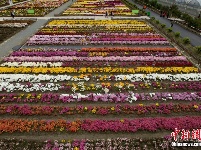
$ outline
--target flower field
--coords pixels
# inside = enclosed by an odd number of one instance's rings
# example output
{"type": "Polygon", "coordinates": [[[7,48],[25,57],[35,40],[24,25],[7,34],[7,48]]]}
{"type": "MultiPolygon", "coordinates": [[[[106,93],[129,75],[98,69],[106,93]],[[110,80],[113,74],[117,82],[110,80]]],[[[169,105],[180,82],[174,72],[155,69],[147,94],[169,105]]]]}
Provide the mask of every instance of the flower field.
{"type": "Polygon", "coordinates": [[[4,21],[0,21],[0,43],[4,42],[4,41],[20,31],[24,29],[29,25],[33,23],[35,21],[27,20],[17,20],[13,21],[5,20],[4,21]]]}
{"type": "Polygon", "coordinates": [[[34,35],[28,39],[24,47],[17,51],[12,52],[9,56],[3,58],[0,64],[0,117],[0,130],[1,140],[0,145],[12,147],[12,143],[18,146],[35,147],[39,149],[58,149],[93,150],[94,148],[107,150],[112,149],[118,150],[123,149],[129,150],[133,148],[141,150],[172,148],[170,144],[171,138],[165,139],[173,132],[175,128],[188,130],[199,129],[201,125],[201,120],[200,116],[201,110],[201,75],[200,70],[196,67],[184,56],[164,37],[155,31],[146,21],[132,20],[52,20],[34,35]],[[27,137],[31,135],[31,143],[25,140],[13,139],[14,138],[27,137]],[[12,139],[2,139],[8,137],[12,139]],[[152,137],[150,140],[146,137],[152,137]]]}
{"type": "Polygon", "coordinates": [[[34,16],[43,16],[49,13],[56,8],[60,6],[64,3],[68,1],[69,0],[50,0],[52,1],[46,0],[32,0],[34,1],[30,1],[20,4],[18,4],[2,10],[0,10],[0,16],[10,16],[11,11],[14,10],[15,12],[15,16],[19,17],[34,16]],[[29,14],[28,10],[32,10],[35,12],[30,13],[29,14]]]}
{"type": "MultiPolygon", "coordinates": [[[[8,0],[1,0],[0,3],[0,7],[4,6],[9,5],[9,4],[8,0]]],[[[25,1],[26,0],[13,0],[13,4],[25,1]]]]}
{"type": "Polygon", "coordinates": [[[0,0],[0,4],[1,8],[3,6],[9,5],[8,1],[6,0],[2,0],[1,2],[0,0]]]}
{"type": "Polygon", "coordinates": [[[170,45],[170,43],[163,37],[154,31],[147,24],[142,21],[132,20],[75,20],[54,20],[50,22],[45,27],[28,40],[27,45],[133,45],[131,44],[140,45],[170,45]],[[91,28],[95,29],[92,32],[91,28]]]}
{"type": "Polygon", "coordinates": [[[109,16],[111,12],[116,16],[122,16],[127,15],[125,16],[132,15],[131,11],[126,5],[121,2],[123,1],[117,0],[77,0],[71,7],[64,11],[62,15],[82,15],[91,15],[104,16],[107,10],[109,16]]]}

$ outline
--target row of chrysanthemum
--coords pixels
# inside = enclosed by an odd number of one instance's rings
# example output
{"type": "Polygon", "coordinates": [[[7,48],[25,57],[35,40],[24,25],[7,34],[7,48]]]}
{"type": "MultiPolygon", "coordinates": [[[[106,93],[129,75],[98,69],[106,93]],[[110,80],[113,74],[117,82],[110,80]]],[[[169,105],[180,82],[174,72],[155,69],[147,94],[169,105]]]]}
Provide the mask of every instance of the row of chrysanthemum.
{"type": "Polygon", "coordinates": [[[48,57],[38,56],[10,56],[4,58],[3,61],[10,62],[54,62],[79,61],[97,62],[102,61],[117,61],[121,62],[132,61],[143,61],[147,62],[162,61],[181,61],[188,62],[188,60],[183,56],[176,56],[166,57],[148,56],[114,56],[104,57],[100,56],[90,57],[86,57],[68,56],[52,56],[48,57]]]}
{"type": "Polygon", "coordinates": [[[79,132],[79,131],[100,133],[109,131],[112,132],[126,132],[126,133],[130,132],[134,133],[141,130],[145,131],[149,131],[153,132],[160,131],[161,129],[169,131],[174,131],[175,128],[182,129],[186,129],[191,130],[200,128],[201,121],[201,117],[199,116],[188,116],[184,117],[174,117],[166,118],[168,117],[147,118],[143,118],[128,120],[130,119],[108,120],[99,120],[101,119],[93,120],[89,119],[81,120],[75,120],[73,121],[61,119],[59,120],[39,120],[33,119],[35,120],[21,119],[1,119],[0,122],[0,134],[7,133],[11,134],[17,132],[22,132],[26,133],[30,132],[34,133],[35,132],[57,132],[72,133],[79,132]]]}
{"type": "Polygon", "coordinates": [[[157,74],[134,74],[114,75],[101,75],[93,74],[95,75],[90,74],[72,75],[59,75],[39,74],[36,75],[32,74],[0,74],[0,82],[45,82],[43,81],[49,82],[53,82],[72,81],[90,81],[88,80],[95,81],[129,81],[133,82],[140,81],[144,82],[157,81],[200,81],[201,79],[201,73],[178,74],[159,74],[155,73],[157,74]]]}
{"type": "Polygon", "coordinates": [[[57,67],[51,68],[45,67],[0,67],[0,73],[42,73],[44,74],[49,73],[146,73],[144,74],[153,73],[195,73],[199,72],[199,69],[195,67],[138,67],[132,68],[114,67],[101,67],[97,68],[85,67],[80,68],[70,67],[57,67]]]}
{"type": "Polygon", "coordinates": [[[81,150],[89,150],[94,149],[95,146],[97,148],[95,149],[114,150],[126,150],[135,149],[133,148],[139,149],[139,145],[146,148],[151,149],[155,149],[156,147],[162,149],[171,149],[174,145],[172,146],[171,140],[171,136],[169,135],[162,138],[151,138],[147,139],[139,138],[132,138],[132,139],[125,137],[127,138],[118,138],[98,139],[71,139],[51,140],[47,139],[46,141],[37,140],[19,139],[10,138],[2,139],[0,141],[0,146],[2,150],[5,149],[24,149],[31,150],[29,149],[52,150],[81,150]]]}
{"type": "Polygon", "coordinates": [[[200,101],[201,99],[201,92],[163,92],[143,93],[132,93],[134,92],[124,93],[119,92],[115,93],[103,94],[99,93],[81,94],[82,93],[69,94],[49,93],[43,93],[39,94],[35,93],[25,93],[21,94],[15,93],[6,93],[0,94],[0,103],[46,103],[51,104],[56,103],[87,102],[100,102],[121,103],[128,103],[126,102],[132,103],[136,101],[138,102],[147,101],[153,102],[154,101],[160,102],[161,101],[200,101]]]}
{"type": "Polygon", "coordinates": [[[120,62],[112,61],[94,61],[96,62],[90,61],[81,61],[75,60],[73,61],[54,62],[23,62],[25,61],[19,62],[5,62],[0,65],[0,66],[9,67],[79,67],[97,67],[95,68],[105,66],[111,67],[125,67],[127,68],[132,66],[133,68],[136,67],[145,67],[143,66],[152,67],[191,67],[195,66],[189,61],[118,61],[120,62]]]}
{"type": "Polygon", "coordinates": [[[113,25],[118,24],[134,24],[138,25],[139,24],[143,25],[147,23],[146,22],[137,20],[82,20],[84,19],[80,20],[66,20],[62,19],[64,20],[53,20],[48,23],[47,26],[58,25],[74,24],[91,24],[96,25],[109,24],[113,25]]]}
{"type": "Polygon", "coordinates": [[[93,92],[91,91],[104,93],[119,92],[124,91],[124,92],[128,91],[143,90],[162,90],[166,89],[171,90],[177,90],[181,91],[182,90],[190,90],[197,91],[201,90],[201,82],[190,81],[184,82],[185,81],[180,81],[178,82],[169,82],[165,83],[157,82],[131,82],[133,83],[127,82],[115,82],[117,83],[103,82],[97,83],[97,82],[89,84],[82,82],[66,84],[64,83],[17,83],[1,82],[0,89],[0,91],[5,92],[13,92],[20,91],[29,92],[38,91],[42,92],[53,91],[73,92],[74,93],[78,91],[81,92],[86,92],[84,91],[93,92]]]}
{"type": "MultiPolygon", "coordinates": [[[[146,56],[165,57],[177,56],[181,55],[177,52],[164,52],[161,50],[165,50],[165,49],[159,49],[159,51],[159,52],[155,52],[149,51],[148,47],[147,49],[148,50],[144,52],[136,51],[127,52],[120,49],[118,50],[120,51],[112,52],[105,52],[100,50],[99,52],[90,52],[78,50],[68,49],[23,49],[11,53],[10,56],[16,57],[17,56],[34,56],[42,57],[61,56],[68,56],[85,57],[104,56],[104,57],[109,56],[146,56]],[[160,53],[160,50],[162,51],[160,53]]],[[[134,48],[133,50],[135,50],[134,48]]]]}
{"type": "Polygon", "coordinates": [[[197,103],[193,102],[195,103],[183,104],[169,104],[157,103],[149,105],[140,104],[132,105],[126,105],[128,104],[121,105],[119,104],[107,106],[88,105],[87,106],[81,105],[71,106],[66,106],[40,105],[26,105],[28,104],[22,105],[15,104],[7,105],[9,104],[4,105],[0,104],[0,115],[4,115],[6,114],[11,115],[15,115],[20,116],[18,115],[32,116],[49,115],[47,116],[56,115],[77,115],[82,114],[82,115],[86,114],[91,115],[89,114],[96,115],[130,115],[140,115],[161,114],[166,114],[187,113],[185,112],[191,113],[195,112],[200,113],[201,111],[201,103],[197,103]]]}

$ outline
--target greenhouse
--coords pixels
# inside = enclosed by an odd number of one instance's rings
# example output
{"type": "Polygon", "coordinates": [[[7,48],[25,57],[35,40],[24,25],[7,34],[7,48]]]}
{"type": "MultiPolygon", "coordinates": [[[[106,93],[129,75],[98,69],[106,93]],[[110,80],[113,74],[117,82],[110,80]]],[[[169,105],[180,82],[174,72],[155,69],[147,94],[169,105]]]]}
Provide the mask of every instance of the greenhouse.
{"type": "Polygon", "coordinates": [[[201,0],[176,0],[176,3],[189,6],[194,7],[201,7],[201,0]]]}
{"type": "Polygon", "coordinates": [[[158,2],[159,3],[166,6],[170,6],[169,7],[173,5],[177,5],[179,9],[179,10],[183,12],[197,17],[201,12],[201,0],[157,0],[158,2]]]}

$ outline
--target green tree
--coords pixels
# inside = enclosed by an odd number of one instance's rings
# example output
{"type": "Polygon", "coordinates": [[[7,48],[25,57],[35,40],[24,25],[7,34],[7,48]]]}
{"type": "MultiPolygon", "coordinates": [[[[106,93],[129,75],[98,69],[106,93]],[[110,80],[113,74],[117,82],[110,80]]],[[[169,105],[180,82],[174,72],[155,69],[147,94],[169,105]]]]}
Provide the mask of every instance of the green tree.
{"type": "Polygon", "coordinates": [[[149,0],[144,0],[145,3],[149,3],[149,0]]]}
{"type": "Polygon", "coordinates": [[[170,8],[167,6],[162,6],[161,9],[166,12],[168,12],[170,8]]]}
{"type": "Polygon", "coordinates": [[[156,7],[157,9],[161,10],[162,9],[162,5],[158,3],[157,2],[156,7]]]}
{"type": "Polygon", "coordinates": [[[154,7],[156,7],[157,3],[157,0],[152,0],[148,2],[150,3],[150,5],[154,7]]]}
{"type": "Polygon", "coordinates": [[[181,16],[181,12],[179,10],[177,5],[172,5],[169,10],[170,10],[170,12],[172,16],[180,18],[181,16]]]}

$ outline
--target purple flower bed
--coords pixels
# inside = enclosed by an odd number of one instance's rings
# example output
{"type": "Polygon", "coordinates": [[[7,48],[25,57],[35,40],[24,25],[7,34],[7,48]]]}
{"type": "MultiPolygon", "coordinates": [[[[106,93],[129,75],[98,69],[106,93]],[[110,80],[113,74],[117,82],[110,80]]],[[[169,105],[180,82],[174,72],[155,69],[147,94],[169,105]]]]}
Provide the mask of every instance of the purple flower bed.
{"type": "MultiPolygon", "coordinates": [[[[17,56],[32,56],[43,57],[60,56],[71,56],[84,57],[88,57],[90,56],[90,52],[85,52],[74,50],[62,49],[64,50],[57,49],[50,51],[45,51],[47,50],[36,52],[35,51],[31,52],[23,51],[23,49],[19,51],[15,51],[9,55],[14,57],[17,56]]],[[[164,57],[168,57],[177,56],[180,54],[177,52],[127,52],[129,53],[123,52],[110,52],[104,55],[109,56],[149,56],[164,57]]],[[[97,54],[98,56],[98,51],[97,54]]]]}

